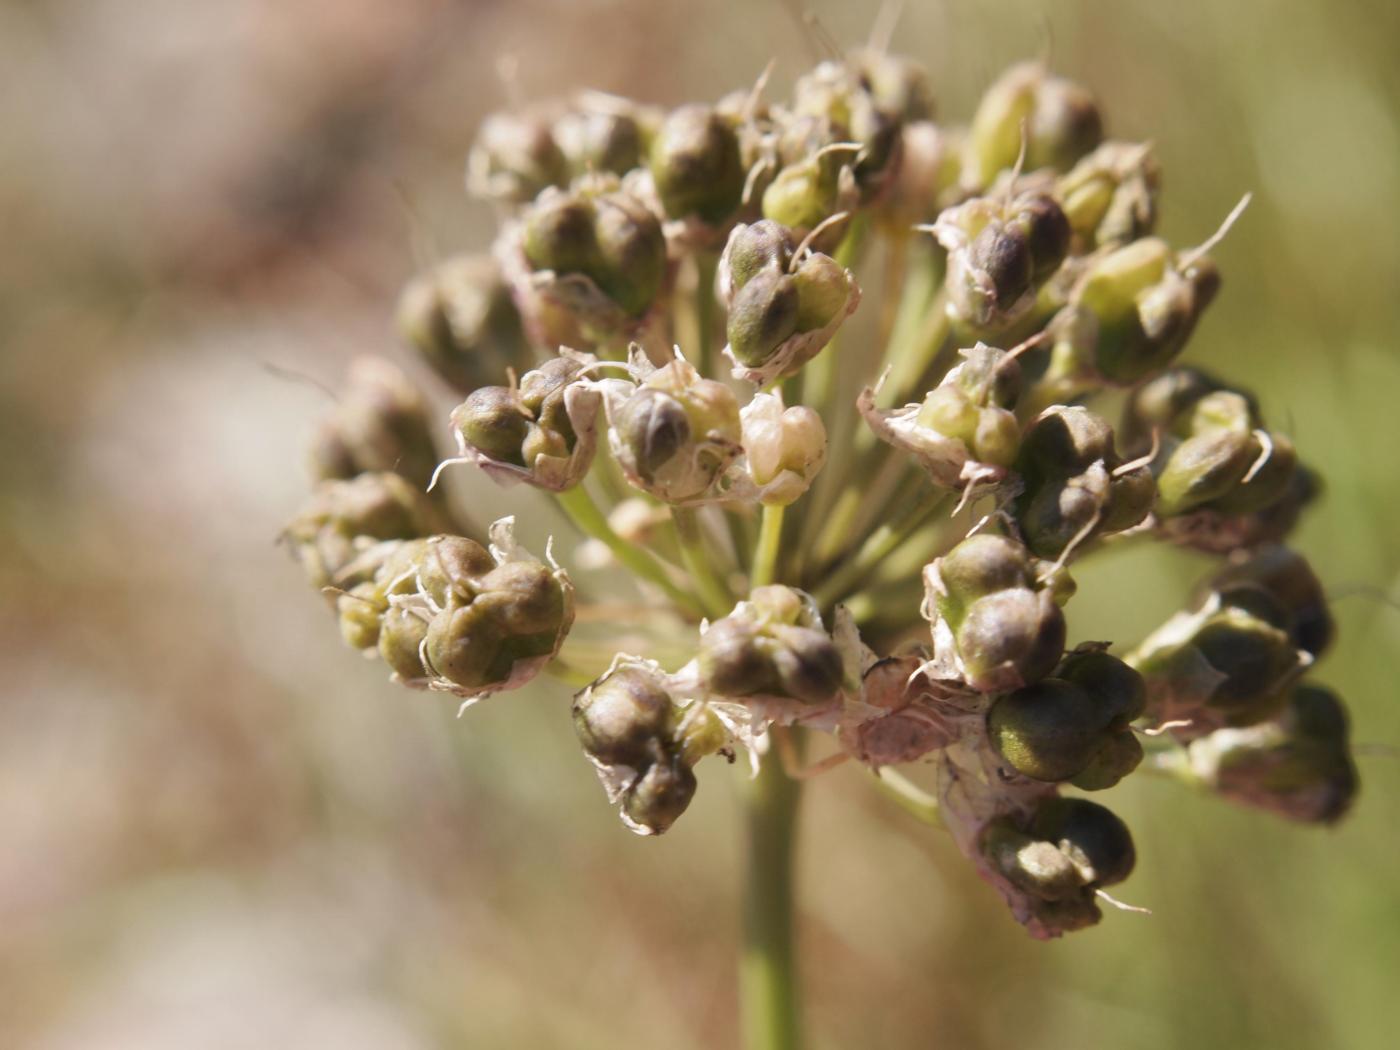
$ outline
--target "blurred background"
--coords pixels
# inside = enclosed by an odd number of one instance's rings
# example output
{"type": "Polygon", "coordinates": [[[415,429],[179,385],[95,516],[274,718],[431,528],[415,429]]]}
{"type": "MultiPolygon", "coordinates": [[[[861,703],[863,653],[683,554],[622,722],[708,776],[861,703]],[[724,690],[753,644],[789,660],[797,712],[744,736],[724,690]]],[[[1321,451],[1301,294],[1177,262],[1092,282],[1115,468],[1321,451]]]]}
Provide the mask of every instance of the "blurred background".
{"type": "MultiPolygon", "coordinates": [[[[0,734],[0,1045],[48,1050],[280,1048],[731,1047],[736,1037],[737,809],[730,775],[711,767],[690,815],[665,839],[640,840],[621,829],[572,739],[565,688],[550,684],[479,706],[457,722],[452,702],[395,688],[341,644],[326,610],[273,538],[307,489],[300,451],[327,396],[288,370],[334,385],[354,352],[403,353],[390,332],[400,283],[431,258],[487,242],[493,215],[461,193],[462,160],[481,115],[506,103],[495,65],[514,54],[526,98],[592,86],[666,104],[719,97],[776,59],[779,90],[814,59],[811,40],[782,3],[396,0],[12,0],[0,9],[0,734]]],[[[849,768],[812,783],[802,824],[801,940],[813,1047],[1392,1048],[1400,1018],[1400,705],[1400,614],[1374,594],[1400,595],[1400,353],[1400,64],[1400,7],[1392,2],[909,2],[895,47],[929,63],[942,117],[962,119],[1003,66],[1053,47],[1054,66],[1100,93],[1114,137],[1154,139],[1166,173],[1164,233],[1178,245],[1200,242],[1246,189],[1255,202],[1217,254],[1227,286],[1187,353],[1254,387],[1329,486],[1297,538],[1338,600],[1341,641],[1317,673],[1351,703],[1364,787],[1355,815],[1334,831],[1303,830],[1140,775],[1112,793],[1139,841],[1139,871],[1120,893],[1156,915],[1110,914],[1100,927],[1049,945],[1030,941],[944,838],[892,810],[849,768]]],[[[1135,638],[1171,612],[1204,566],[1190,555],[1132,551],[1084,569],[1071,623],[1077,638],[1135,638]]],[[[872,14],[829,0],[810,4],[842,43],[864,40],[872,14]]],[[[493,508],[528,507],[519,494],[477,489],[493,508]]],[[[558,524],[533,515],[532,540],[558,524]]]]}

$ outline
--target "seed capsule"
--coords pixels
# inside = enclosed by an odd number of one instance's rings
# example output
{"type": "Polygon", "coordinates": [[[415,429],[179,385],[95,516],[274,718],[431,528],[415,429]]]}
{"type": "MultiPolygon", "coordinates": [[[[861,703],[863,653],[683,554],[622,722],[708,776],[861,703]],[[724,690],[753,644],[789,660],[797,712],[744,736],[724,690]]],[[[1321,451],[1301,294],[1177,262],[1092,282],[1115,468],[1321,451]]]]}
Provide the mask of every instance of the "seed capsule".
{"type": "Polygon", "coordinates": [[[729,123],[713,110],[702,105],[683,106],[669,115],[660,127],[650,149],[649,164],[658,194],[669,217],[679,219],[693,217],[711,225],[718,225],[733,214],[738,207],[744,184],[745,173],[741,163],[738,138],[729,123]]]}

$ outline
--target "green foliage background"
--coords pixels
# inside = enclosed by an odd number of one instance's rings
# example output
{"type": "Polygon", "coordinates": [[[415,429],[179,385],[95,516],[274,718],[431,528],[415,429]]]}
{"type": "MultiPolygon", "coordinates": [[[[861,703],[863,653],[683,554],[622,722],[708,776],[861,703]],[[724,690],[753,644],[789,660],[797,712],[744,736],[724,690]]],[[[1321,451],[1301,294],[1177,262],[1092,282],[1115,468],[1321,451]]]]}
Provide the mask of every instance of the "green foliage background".
{"type": "MultiPolygon", "coordinates": [[[[518,56],[520,91],[535,98],[586,85],[668,103],[719,96],[775,59],[784,85],[812,58],[811,43],[782,4],[309,0],[74,0],[0,4],[0,851],[0,1045],[53,1048],[432,1047],[724,1047],[735,1040],[736,799],[723,769],[707,769],[694,811],[662,841],[622,832],[574,744],[558,686],[500,698],[455,721],[449,703],[395,689],[338,643],[332,622],[272,540],[305,489],[297,452],[325,396],[288,371],[334,383],[351,353],[392,348],[388,317],[396,287],[423,260],[485,240],[491,214],[460,196],[460,163],[480,115],[504,102],[494,68],[501,54],[518,56]]],[[[802,821],[802,944],[814,1047],[1382,1048],[1395,1045],[1400,964],[1400,707],[1400,550],[1400,353],[1400,7],[1388,1],[949,3],[908,4],[895,47],[928,61],[944,117],[964,117],[1001,67],[1051,46],[1054,66],[1100,92],[1114,136],[1155,140],[1166,172],[1164,233],[1178,244],[1201,241],[1246,189],[1256,200],[1217,256],[1227,281],[1188,354],[1253,386],[1329,487],[1297,538],[1338,600],[1341,642],[1316,673],[1351,703],[1365,788],[1355,815],[1334,832],[1299,829],[1139,776],[1112,793],[1139,840],[1140,868],[1121,894],[1156,915],[1110,915],[1101,927],[1047,946],[1029,942],[945,840],[887,808],[852,769],[813,782],[802,821]]],[[[1189,555],[1133,550],[1085,570],[1070,614],[1073,637],[1133,639],[1168,613],[1205,567],[1189,555]]],[[[853,43],[869,29],[856,5],[814,4],[832,34],[853,43]]],[[[476,486],[477,505],[525,510],[528,495],[476,486]]],[[[539,537],[560,523],[532,511],[526,532],[539,537]]]]}

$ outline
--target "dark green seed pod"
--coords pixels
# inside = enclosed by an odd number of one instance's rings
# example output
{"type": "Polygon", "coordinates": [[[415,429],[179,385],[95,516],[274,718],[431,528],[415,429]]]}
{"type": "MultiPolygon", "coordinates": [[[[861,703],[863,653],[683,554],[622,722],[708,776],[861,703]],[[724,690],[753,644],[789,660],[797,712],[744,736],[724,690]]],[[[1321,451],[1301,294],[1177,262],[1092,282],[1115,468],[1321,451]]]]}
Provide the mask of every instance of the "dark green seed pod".
{"type": "Polygon", "coordinates": [[[1036,839],[1001,820],[988,825],[980,842],[981,849],[998,871],[1020,890],[1044,901],[1059,901],[1072,899],[1083,894],[1084,883],[1076,866],[1054,843],[1036,839]]]}
{"type": "Polygon", "coordinates": [[[1052,677],[1000,697],[989,710],[987,720],[988,737],[997,753],[1016,771],[1035,780],[1054,782],[1067,780],[1083,771],[1091,762],[1101,747],[1106,719],[1100,703],[1082,688],[1072,683],[1052,677]]]}
{"type": "Polygon", "coordinates": [[[622,803],[622,812],[630,822],[652,834],[661,834],[668,830],[690,805],[698,786],[693,770],[678,757],[655,761],[625,792],[622,803]]]}
{"type": "Polygon", "coordinates": [[[708,224],[717,225],[732,215],[739,206],[745,179],[738,139],[732,127],[714,111],[705,106],[691,105],[676,110],[666,118],[652,143],[649,164],[657,191],[668,216],[672,218],[695,217],[708,224]]]}
{"type": "Polygon", "coordinates": [[[757,274],[739,290],[730,308],[727,331],[730,348],[741,363],[754,367],[761,366],[770,358],[780,345],[795,333],[801,304],[798,287],[793,277],[780,270],[764,269],[757,274]]]}
{"type": "Polygon", "coordinates": [[[656,677],[637,668],[622,668],[592,685],[576,697],[573,706],[574,726],[580,742],[589,756],[606,765],[626,765],[640,770],[652,762],[654,742],[668,740],[673,730],[675,704],[656,677]]]}
{"type": "Polygon", "coordinates": [[[1239,485],[1258,455],[1259,449],[1251,434],[1232,430],[1214,430],[1186,440],[1177,446],[1157,480],[1159,512],[1165,517],[1179,515],[1224,496],[1239,485]]]}
{"type": "Polygon", "coordinates": [[[1146,685],[1139,671],[1102,649],[1083,649],[1067,655],[1056,672],[1056,677],[1077,685],[1095,698],[1104,711],[1109,724],[1124,727],[1144,713],[1147,697],[1146,685]]]}
{"type": "Polygon", "coordinates": [[[1121,883],[1130,875],[1135,865],[1136,855],[1131,835],[1123,821],[1106,808],[1088,800],[1073,798],[1051,798],[1041,804],[1032,820],[1030,833],[1038,838],[1055,843],[1073,862],[1087,884],[1097,888],[1121,883]]]}
{"type": "Polygon", "coordinates": [[[713,623],[699,640],[698,663],[703,678],[710,690],[719,695],[740,697],[755,694],[776,692],[779,687],[778,673],[768,655],[759,645],[759,630],[754,624],[732,617],[727,617],[713,623]]]}
{"type": "Polygon", "coordinates": [[[771,660],[784,694],[807,703],[819,704],[831,700],[841,687],[843,671],[840,655],[830,637],[823,631],[810,627],[775,625],[769,629],[777,644],[771,651],[771,660]]]}
{"type": "Polygon", "coordinates": [[[560,630],[565,616],[565,597],[560,585],[547,565],[531,560],[518,560],[502,563],[480,579],[481,596],[473,604],[486,600],[493,606],[497,625],[503,634],[511,636],[554,635],[560,630]]]}
{"type": "Polygon", "coordinates": [[[1247,587],[1260,588],[1272,596],[1287,615],[1287,628],[1295,645],[1317,658],[1329,647],[1335,632],[1334,625],[1322,586],[1304,557],[1284,546],[1272,544],[1257,549],[1248,559],[1231,565],[1210,581],[1209,588],[1218,592],[1247,587]]]}
{"type": "Polygon", "coordinates": [[[596,200],[596,222],[595,233],[599,258],[599,268],[591,275],[602,291],[631,316],[640,316],[651,307],[664,281],[667,267],[667,255],[665,239],[658,219],[630,194],[608,194],[596,200]]]}

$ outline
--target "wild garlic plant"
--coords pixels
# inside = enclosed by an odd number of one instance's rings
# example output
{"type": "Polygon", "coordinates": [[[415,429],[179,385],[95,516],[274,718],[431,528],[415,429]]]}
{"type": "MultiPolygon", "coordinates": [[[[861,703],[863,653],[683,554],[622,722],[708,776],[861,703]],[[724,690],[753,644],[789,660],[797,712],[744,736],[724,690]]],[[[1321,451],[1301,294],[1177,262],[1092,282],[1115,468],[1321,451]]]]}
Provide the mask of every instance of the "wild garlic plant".
{"type": "Polygon", "coordinates": [[[1250,393],[1178,360],[1222,282],[1205,245],[1175,248],[1156,236],[1160,172],[1151,145],[1108,138],[1088,91],[1034,62],[1013,67],[990,87],[967,126],[936,123],[925,71],[904,59],[869,49],[817,65],[778,103],[765,85],[669,111],[593,93],[487,119],[469,156],[468,188],[498,208],[501,230],[490,252],[449,259],[407,285],[397,315],[404,336],[459,399],[447,413],[387,361],[362,359],[314,445],[315,492],[285,533],[312,582],[330,597],[346,643],[383,663],[392,681],[473,701],[519,688],[543,672],[572,682],[576,737],[627,829],[658,836],[682,818],[709,767],[740,760],[747,778],[749,866],[742,982],[751,1047],[796,1045],[791,876],[794,816],[802,779],[849,759],[870,769],[872,787],[942,829],[1034,938],[1092,926],[1136,860],[1127,826],[1089,798],[1144,766],[1297,822],[1332,823],[1358,790],[1342,703],[1304,677],[1331,642],[1332,624],[1319,580],[1284,540],[1318,485],[1250,393]],[[1131,540],[1156,540],[1218,555],[1219,566],[1172,618],[1142,642],[1075,639],[1068,628],[1077,562],[1131,540]],[[553,499],[579,532],[555,544],[561,559],[609,560],[616,590],[578,592],[552,550],[527,552],[504,517],[480,532],[435,482],[460,463],[553,499]],[[622,653],[570,631],[576,615],[647,643],[622,653]]]}

